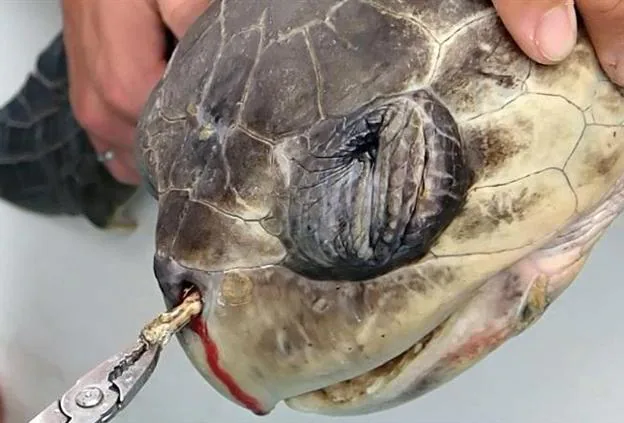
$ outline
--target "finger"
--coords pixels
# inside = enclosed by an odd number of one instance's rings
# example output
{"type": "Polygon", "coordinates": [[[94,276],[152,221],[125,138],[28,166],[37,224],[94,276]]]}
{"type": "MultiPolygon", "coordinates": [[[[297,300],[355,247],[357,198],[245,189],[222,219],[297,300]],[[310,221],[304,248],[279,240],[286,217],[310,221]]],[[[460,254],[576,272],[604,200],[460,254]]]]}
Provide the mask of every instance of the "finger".
{"type": "Polygon", "coordinates": [[[573,0],[492,0],[499,14],[501,19],[516,42],[525,53],[534,60],[543,64],[553,64],[562,60],[570,54],[575,45],[577,37],[577,22],[573,0]]]}
{"type": "Polygon", "coordinates": [[[95,21],[100,42],[99,48],[93,61],[93,80],[98,93],[111,108],[131,122],[135,123],[151,91],[162,75],[166,66],[165,51],[165,38],[160,17],[150,1],[118,2],[112,7],[108,1],[99,1],[100,17],[95,21]]]}
{"type": "Polygon", "coordinates": [[[111,150],[114,154],[113,158],[104,162],[104,166],[108,169],[110,173],[117,181],[130,185],[139,185],[141,181],[141,178],[134,164],[131,152],[127,150],[111,150]]]}
{"type": "Polygon", "coordinates": [[[159,0],[158,7],[163,20],[167,26],[175,35],[178,39],[182,38],[188,29],[197,19],[215,0],[159,0]]]}
{"type": "MultiPolygon", "coordinates": [[[[109,44],[99,28],[111,26],[106,23],[107,15],[100,12],[104,4],[110,8],[106,12],[121,7],[128,10],[128,6],[136,7],[141,1],[115,3],[112,8],[110,3],[105,1],[78,2],[71,0],[63,1],[64,40],[67,51],[70,95],[70,102],[76,118],[89,135],[90,141],[99,154],[109,150],[115,153],[115,159],[104,163],[114,177],[122,182],[136,184],[140,181],[132,155],[136,119],[123,112],[125,95],[121,109],[112,104],[101,93],[102,88],[97,86],[97,65],[101,60],[103,45],[109,44]]],[[[135,66],[134,61],[125,66],[135,66]]],[[[121,96],[118,90],[113,96],[121,96]]],[[[117,82],[113,81],[112,86],[116,86],[117,82]]]]}
{"type": "Polygon", "coordinates": [[[124,148],[117,148],[106,141],[96,136],[91,135],[90,139],[95,151],[99,155],[103,155],[109,151],[113,153],[113,157],[109,160],[104,161],[103,164],[114,178],[120,182],[132,185],[136,185],[140,184],[141,178],[136,166],[136,162],[134,158],[134,153],[132,149],[124,148]]]}
{"type": "Polygon", "coordinates": [[[624,0],[578,0],[578,7],[583,20],[603,68],[609,77],[616,83],[624,86],[624,0]]]}
{"type": "Polygon", "coordinates": [[[139,186],[141,179],[137,172],[133,169],[128,167],[118,159],[115,159],[111,161],[106,163],[107,168],[115,180],[124,184],[135,186],[139,186]]]}
{"type": "Polygon", "coordinates": [[[140,185],[142,178],[137,168],[134,151],[135,150],[129,149],[119,150],[116,155],[116,164],[120,167],[114,170],[115,172],[113,175],[116,179],[127,184],[134,185],[140,185]]]}
{"type": "Polygon", "coordinates": [[[117,113],[99,94],[90,77],[92,69],[89,65],[89,57],[98,46],[98,36],[93,31],[92,19],[88,19],[90,14],[84,9],[85,3],[77,2],[63,2],[64,35],[63,39],[67,53],[67,60],[69,84],[69,97],[73,113],[80,125],[93,137],[105,139],[108,143],[128,145],[132,140],[134,133],[134,122],[117,113]]]}
{"type": "MultiPolygon", "coordinates": [[[[76,118],[83,128],[88,132],[92,145],[98,154],[111,150],[115,153],[115,158],[120,157],[119,151],[132,151],[134,140],[135,127],[110,110],[108,106],[99,98],[93,89],[80,90],[80,100],[74,101],[76,118]]],[[[121,162],[117,160],[108,161],[104,163],[114,178],[121,182],[136,185],[140,181],[133,158],[127,153],[120,156],[121,162]]]]}
{"type": "Polygon", "coordinates": [[[93,136],[105,140],[107,144],[112,144],[116,146],[127,146],[132,144],[135,130],[135,124],[117,112],[106,102],[99,95],[93,85],[89,84],[90,81],[82,79],[70,84],[70,101],[74,115],[82,127],[93,136]]]}

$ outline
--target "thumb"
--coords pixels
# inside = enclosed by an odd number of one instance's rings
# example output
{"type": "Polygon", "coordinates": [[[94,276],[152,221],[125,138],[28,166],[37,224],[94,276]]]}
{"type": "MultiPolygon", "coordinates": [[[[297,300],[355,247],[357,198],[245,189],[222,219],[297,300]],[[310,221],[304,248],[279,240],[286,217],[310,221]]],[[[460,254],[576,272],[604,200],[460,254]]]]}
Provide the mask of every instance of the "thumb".
{"type": "Polygon", "coordinates": [[[564,59],[570,54],[576,43],[577,35],[577,20],[573,0],[492,0],[499,14],[501,19],[521,49],[534,60],[543,64],[554,64],[564,59]]]}
{"type": "Polygon", "coordinates": [[[158,0],[158,7],[163,21],[173,33],[177,39],[181,38],[195,21],[215,0],[158,0]]]}

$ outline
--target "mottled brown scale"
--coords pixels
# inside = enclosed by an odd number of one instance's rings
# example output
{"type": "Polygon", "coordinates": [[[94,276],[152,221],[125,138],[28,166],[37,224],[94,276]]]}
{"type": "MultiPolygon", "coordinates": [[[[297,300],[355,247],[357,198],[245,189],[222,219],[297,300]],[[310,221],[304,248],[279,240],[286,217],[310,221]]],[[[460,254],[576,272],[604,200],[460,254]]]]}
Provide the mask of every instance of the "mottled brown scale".
{"type": "Polygon", "coordinates": [[[415,1],[403,0],[387,0],[383,1],[375,0],[369,2],[404,15],[423,23],[439,42],[447,39],[456,30],[466,23],[486,13],[492,13],[491,6],[491,2],[487,0],[419,0],[415,1]]]}
{"type": "MultiPolygon", "coordinates": [[[[220,354],[219,364],[269,408],[283,398],[292,398],[368,372],[409,351],[449,317],[490,279],[547,244],[570,225],[597,208],[624,173],[624,93],[605,78],[583,29],[572,56],[558,67],[533,64],[516,46],[487,0],[259,0],[215,1],[182,41],[164,78],[150,98],[138,129],[140,152],[159,201],[156,268],[161,287],[170,302],[175,302],[176,287],[189,280],[200,287],[207,303],[203,319],[220,354]]],[[[182,342],[203,375],[214,381],[194,333],[182,332],[182,342]]],[[[438,378],[424,379],[409,392],[423,392],[438,384],[438,378]]],[[[488,350],[490,344],[473,346],[470,358],[488,350]]],[[[514,294],[502,293],[506,304],[514,302],[514,294]]],[[[363,387],[355,381],[351,385],[357,397],[363,387]]]]}
{"type": "Polygon", "coordinates": [[[267,264],[272,264],[279,261],[284,255],[283,249],[277,239],[267,240],[262,237],[263,231],[258,222],[247,221],[228,215],[221,211],[196,201],[191,200],[182,214],[178,215],[179,224],[174,241],[171,246],[171,257],[184,266],[199,267],[203,270],[210,271],[226,270],[232,268],[242,268],[267,264]],[[258,253],[252,257],[244,250],[238,248],[238,243],[244,243],[258,253]],[[258,262],[258,257],[263,257],[262,261],[258,262]]]}
{"type": "Polygon", "coordinates": [[[485,177],[491,176],[491,173],[503,167],[509,158],[519,153],[526,147],[513,142],[514,135],[513,128],[495,127],[489,128],[470,128],[464,132],[464,136],[468,143],[474,145],[471,158],[473,160],[472,165],[485,177]]]}
{"type": "Polygon", "coordinates": [[[439,61],[432,84],[433,89],[448,106],[458,120],[466,120],[498,109],[521,94],[523,85],[528,77],[531,66],[529,59],[519,51],[510,35],[503,30],[502,23],[495,15],[489,14],[461,27],[454,36],[442,45],[439,61]]]}
{"type": "Polygon", "coordinates": [[[251,84],[241,120],[244,126],[268,138],[278,138],[290,133],[306,129],[321,117],[317,105],[317,93],[316,80],[312,58],[307,49],[305,34],[299,31],[282,40],[276,41],[267,46],[265,53],[259,59],[253,78],[257,83],[251,84]],[[279,67],[275,67],[276,62],[280,63],[279,67]]]}
{"type": "Polygon", "coordinates": [[[207,90],[202,93],[202,100],[198,106],[202,113],[209,116],[216,124],[222,121],[229,123],[237,118],[241,104],[247,92],[247,83],[250,79],[260,50],[263,38],[261,29],[249,29],[249,30],[235,34],[223,45],[223,50],[216,64],[215,73],[207,90]]]}
{"type": "Polygon", "coordinates": [[[189,199],[187,193],[183,191],[172,191],[167,194],[168,207],[164,210],[159,210],[159,214],[158,218],[159,222],[159,235],[156,241],[156,247],[158,250],[163,249],[167,249],[174,241],[177,236],[181,221],[180,220],[181,216],[185,213],[185,209],[188,204],[189,199]]]}
{"type": "Polygon", "coordinates": [[[267,42],[280,38],[287,37],[291,32],[296,31],[311,21],[324,19],[331,8],[336,4],[335,0],[298,0],[287,2],[276,2],[269,0],[259,0],[251,3],[246,0],[230,0],[223,13],[224,27],[224,32],[229,36],[243,28],[255,25],[261,26],[265,28],[267,42]]]}
{"type": "Polygon", "coordinates": [[[382,94],[405,91],[414,86],[422,85],[432,66],[436,52],[436,46],[427,36],[423,28],[410,20],[383,13],[379,9],[357,0],[347,0],[340,5],[324,23],[313,25],[310,29],[310,42],[317,58],[322,90],[321,101],[324,112],[329,115],[338,116],[349,113],[355,104],[363,104],[382,94]],[[357,21],[351,18],[358,15],[357,21]],[[380,60],[380,52],[384,52],[380,60]]]}
{"type": "Polygon", "coordinates": [[[218,12],[213,7],[206,12],[208,19],[199,20],[197,25],[193,26],[177,46],[172,60],[181,62],[180,66],[168,66],[166,70],[166,77],[162,80],[157,89],[163,93],[157,102],[161,103],[157,106],[165,119],[182,119],[186,117],[188,105],[197,105],[201,90],[192,84],[178,84],[174,81],[182,79],[193,78],[201,81],[201,86],[205,87],[209,79],[213,75],[216,63],[216,58],[223,41],[220,32],[220,26],[216,21],[218,12]],[[200,42],[201,38],[208,38],[214,41],[208,44],[200,42]],[[198,58],[194,60],[184,60],[185,57],[198,58]]]}
{"type": "Polygon", "coordinates": [[[244,218],[257,220],[267,217],[270,213],[273,203],[272,192],[276,186],[275,174],[271,172],[273,148],[270,144],[260,141],[239,129],[230,132],[225,150],[225,162],[229,164],[238,162],[243,163],[247,172],[243,173],[229,170],[229,185],[234,192],[236,197],[237,205],[227,210],[244,218]]]}

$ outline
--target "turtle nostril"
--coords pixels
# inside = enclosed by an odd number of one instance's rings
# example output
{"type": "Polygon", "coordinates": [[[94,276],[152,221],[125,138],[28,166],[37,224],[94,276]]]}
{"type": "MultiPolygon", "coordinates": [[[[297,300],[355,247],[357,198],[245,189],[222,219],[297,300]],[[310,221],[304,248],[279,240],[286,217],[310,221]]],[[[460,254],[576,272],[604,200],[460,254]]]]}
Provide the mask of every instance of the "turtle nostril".
{"type": "Polygon", "coordinates": [[[153,270],[161,291],[165,299],[166,306],[170,308],[178,305],[184,296],[191,290],[196,290],[202,292],[206,281],[206,275],[201,271],[187,268],[179,264],[173,259],[169,257],[156,254],[153,260],[153,270]]]}
{"type": "Polygon", "coordinates": [[[153,263],[153,269],[160,288],[165,298],[166,306],[171,307],[176,306],[185,290],[191,285],[189,282],[190,271],[177,264],[175,261],[168,257],[164,257],[159,255],[155,255],[153,263]]]}

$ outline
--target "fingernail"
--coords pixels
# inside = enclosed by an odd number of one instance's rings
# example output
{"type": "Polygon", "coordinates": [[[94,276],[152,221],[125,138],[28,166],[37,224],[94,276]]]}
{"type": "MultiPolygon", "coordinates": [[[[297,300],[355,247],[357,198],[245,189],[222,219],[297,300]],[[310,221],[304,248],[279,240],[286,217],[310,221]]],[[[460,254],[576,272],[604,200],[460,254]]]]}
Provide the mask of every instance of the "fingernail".
{"type": "Polygon", "coordinates": [[[547,59],[554,62],[560,61],[570,54],[576,44],[577,32],[577,25],[575,12],[572,4],[564,4],[553,8],[544,15],[538,25],[535,35],[535,42],[542,55],[547,59]]]}

